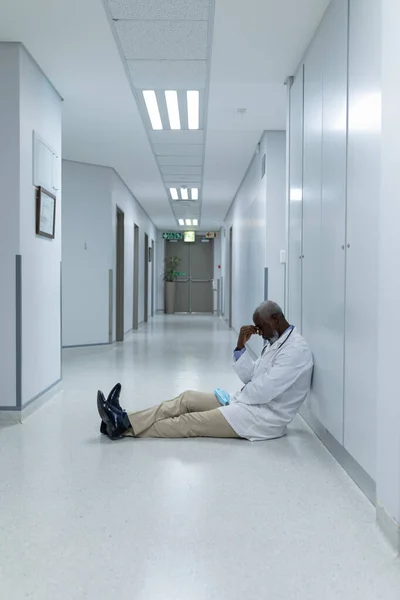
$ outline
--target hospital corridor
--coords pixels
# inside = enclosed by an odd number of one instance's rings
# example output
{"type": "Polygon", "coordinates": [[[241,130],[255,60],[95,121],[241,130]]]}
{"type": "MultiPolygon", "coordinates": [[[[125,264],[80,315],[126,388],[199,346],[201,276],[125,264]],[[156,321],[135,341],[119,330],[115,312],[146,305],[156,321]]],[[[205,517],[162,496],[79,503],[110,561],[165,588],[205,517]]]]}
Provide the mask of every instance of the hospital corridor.
{"type": "Polygon", "coordinates": [[[0,600],[398,600],[400,596],[400,412],[396,331],[400,326],[400,200],[399,193],[400,135],[400,2],[391,0],[0,0],[0,600]]]}
{"type": "Polygon", "coordinates": [[[49,598],[106,598],[105,589],[123,599],[207,599],[259,597],[284,598],[340,598],[397,600],[400,583],[399,562],[376,527],[373,506],[300,418],[296,419],[288,436],[276,441],[251,444],[243,440],[127,440],[113,444],[104,438],[99,441],[94,393],[97,385],[107,390],[119,379],[123,381],[123,402],[134,411],[175,396],[183,389],[193,388],[208,392],[218,385],[229,389],[237,387],[236,377],[226,368],[235,340],[228,328],[215,317],[158,317],[137,335],[130,334],[123,347],[65,350],[64,389],[22,427],[1,431],[2,459],[6,450],[8,462],[2,464],[1,555],[3,597],[8,598],[49,598]]]}

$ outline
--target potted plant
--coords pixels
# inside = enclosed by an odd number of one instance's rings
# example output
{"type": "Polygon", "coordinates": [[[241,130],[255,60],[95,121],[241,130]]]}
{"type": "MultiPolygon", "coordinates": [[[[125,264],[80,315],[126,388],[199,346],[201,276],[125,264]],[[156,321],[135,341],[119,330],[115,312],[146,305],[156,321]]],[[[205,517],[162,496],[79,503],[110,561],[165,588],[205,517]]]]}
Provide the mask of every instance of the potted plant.
{"type": "Polygon", "coordinates": [[[164,272],[163,279],[165,283],[165,314],[174,314],[175,310],[176,281],[178,274],[176,270],[181,261],[180,257],[174,256],[164,258],[164,272]]]}

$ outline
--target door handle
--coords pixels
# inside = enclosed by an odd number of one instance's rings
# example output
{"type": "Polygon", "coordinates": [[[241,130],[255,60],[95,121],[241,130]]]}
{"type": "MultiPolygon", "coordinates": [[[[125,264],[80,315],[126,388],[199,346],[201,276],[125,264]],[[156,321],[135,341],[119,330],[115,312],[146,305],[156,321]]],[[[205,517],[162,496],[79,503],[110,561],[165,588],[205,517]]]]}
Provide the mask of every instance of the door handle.
{"type": "Polygon", "coordinates": [[[196,279],[190,278],[192,282],[199,283],[209,283],[212,281],[209,277],[209,279],[196,279]]]}

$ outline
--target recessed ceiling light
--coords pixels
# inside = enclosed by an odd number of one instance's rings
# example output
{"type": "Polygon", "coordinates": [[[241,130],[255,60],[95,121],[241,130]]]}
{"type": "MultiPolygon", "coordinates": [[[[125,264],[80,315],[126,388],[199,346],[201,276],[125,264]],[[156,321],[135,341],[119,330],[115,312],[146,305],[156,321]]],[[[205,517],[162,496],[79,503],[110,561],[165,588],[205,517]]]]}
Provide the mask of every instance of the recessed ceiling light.
{"type": "Polygon", "coordinates": [[[185,224],[185,223],[184,219],[179,219],[178,222],[180,226],[184,226],[185,224]]]}
{"type": "Polygon", "coordinates": [[[154,90],[143,90],[143,95],[153,130],[162,130],[163,128],[156,95],[154,90]]]}
{"type": "Polygon", "coordinates": [[[173,200],[178,200],[179,198],[178,192],[176,188],[170,188],[170,193],[173,200]]]}
{"type": "Polygon", "coordinates": [[[186,188],[181,188],[181,196],[183,200],[188,200],[188,189],[186,188]]]}
{"type": "Polygon", "coordinates": [[[199,130],[199,91],[187,91],[188,118],[188,126],[189,130],[199,130]]]}
{"type": "Polygon", "coordinates": [[[186,219],[185,222],[186,226],[191,226],[192,224],[192,223],[191,219],[186,219]]]}
{"type": "Polygon", "coordinates": [[[169,119],[171,130],[180,130],[181,128],[180,118],[179,111],[178,96],[177,91],[169,90],[170,91],[165,91],[165,95],[169,119]]]}
{"type": "Polygon", "coordinates": [[[193,219],[192,222],[193,226],[198,226],[198,219],[193,219]]]}
{"type": "Polygon", "coordinates": [[[191,194],[192,200],[198,200],[198,188],[192,188],[191,190],[191,194]]]}

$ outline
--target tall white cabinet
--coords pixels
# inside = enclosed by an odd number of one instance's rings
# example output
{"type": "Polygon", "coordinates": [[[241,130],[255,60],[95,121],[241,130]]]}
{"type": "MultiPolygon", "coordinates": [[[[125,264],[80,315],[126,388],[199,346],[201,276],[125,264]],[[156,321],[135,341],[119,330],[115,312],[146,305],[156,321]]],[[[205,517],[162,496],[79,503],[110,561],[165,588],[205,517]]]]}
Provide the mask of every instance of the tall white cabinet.
{"type": "Polygon", "coordinates": [[[290,91],[290,116],[288,141],[290,148],[289,173],[290,186],[289,191],[289,219],[288,242],[288,309],[292,323],[301,330],[302,326],[302,252],[303,190],[303,104],[304,84],[303,75],[304,69],[302,64],[295,78],[290,91]]]}
{"type": "Polygon", "coordinates": [[[339,443],[343,445],[370,476],[374,476],[375,437],[374,432],[376,341],[376,325],[368,321],[368,304],[375,297],[376,263],[376,243],[374,227],[379,179],[377,175],[379,160],[376,137],[367,141],[373,145],[365,147],[366,139],[357,128],[357,100],[366,92],[360,87],[368,85],[370,64],[361,51],[366,42],[357,36],[359,23],[366,24],[362,0],[332,0],[325,16],[297,72],[290,92],[289,173],[290,190],[300,187],[296,194],[302,201],[296,209],[290,199],[288,232],[289,260],[288,304],[290,320],[301,322],[302,331],[312,350],[315,362],[312,390],[308,402],[308,409],[339,443]],[[302,145],[299,149],[299,131],[302,131],[302,145]],[[301,248],[299,260],[293,248],[301,248]],[[371,241],[367,251],[365,239],[371,241]],[[301,288],[301,303],[297,296],[301,288]]]}
{"type": "Polygon", "coordinates": [[[346,314],[345,407],[344,444],[347,449],[372,477],[376,479],[376,418],[378,322],[378,236],[381,158],[381,10],[380,3],[375,0],[350,0],[349,52],[349,80],[348,147],[347,210],[347,239],[348,245],[346,263],[346,314]]]}

